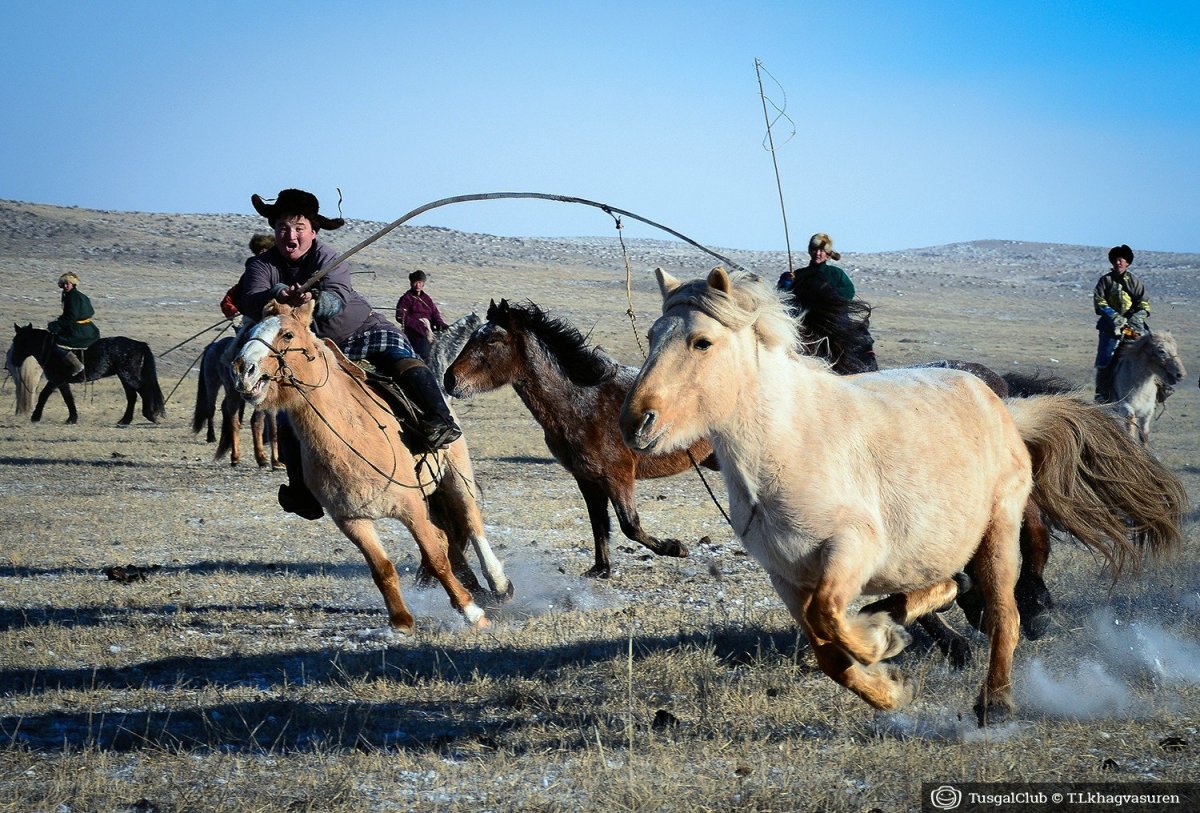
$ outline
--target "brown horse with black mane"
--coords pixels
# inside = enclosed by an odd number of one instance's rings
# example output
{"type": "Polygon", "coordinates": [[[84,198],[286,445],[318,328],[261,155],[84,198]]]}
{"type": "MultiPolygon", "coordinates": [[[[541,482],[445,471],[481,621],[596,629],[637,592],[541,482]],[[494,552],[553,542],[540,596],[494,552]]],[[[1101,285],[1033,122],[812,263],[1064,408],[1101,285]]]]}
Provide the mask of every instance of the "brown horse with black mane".
{"type": "Polygon", "coordinates": [[[594,539],[595,561],[585,575],[608,579],[611,573],[609,542],[611,528],[607,504],[611,502],[624,535],[659,555],[684,557],[689,549],[679,540],[653,538],[641,525],[635,498],[636,480],[670,476],[689,469],[694,462],[714,467],[711,446],[703,440],[664,456],[631,451],[621,438],[616,417],[638,369],[621,364],[586,341],[576,328],[561,319],[553,318],[533,303],[514,304],[491,302],[484,325],[478,327],[444,375],[444,390],[454,397],[465,398],[510,384],[541,426],[550,452],[573,475],[587,507],[594,539]]]}

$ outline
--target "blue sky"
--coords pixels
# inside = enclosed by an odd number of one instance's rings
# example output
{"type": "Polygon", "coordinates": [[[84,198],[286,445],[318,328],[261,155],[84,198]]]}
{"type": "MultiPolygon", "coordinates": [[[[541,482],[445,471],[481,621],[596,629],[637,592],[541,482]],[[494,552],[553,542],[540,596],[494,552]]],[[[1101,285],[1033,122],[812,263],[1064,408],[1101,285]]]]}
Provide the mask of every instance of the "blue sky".
{"type": "MultiPolygon", "coordinates": [[[[641,214],[713,247],[783,249],[784,231],[755,72],[755,58],[765,65],[764,89],[795,123],[779,122],[774,133],[793,250],[803,249],[809,233],[828,231],[841,251],[893,250],[977,239],[1015,239],[1103,246],[1126,242],[1138,250],[1200,251],[1200,3],[930,2],[430,2],[15,2],[0,2],[0,29],[8,34],[0,56],[0,198],[134,211],[252,213],[248,197],[295,185],[313,191],[331,213],[340,187],[346,217],[388,221],[433,200],[472,192],[529,191],[586,197],[641,214]]],[[[596,209],[558,204],[502,201],[456,205],[423,215],[412,224],[523,236],[613,234],[611,221],[596,209]]],[[[626,236],[666,236],[632,224],[626,236]]]]}

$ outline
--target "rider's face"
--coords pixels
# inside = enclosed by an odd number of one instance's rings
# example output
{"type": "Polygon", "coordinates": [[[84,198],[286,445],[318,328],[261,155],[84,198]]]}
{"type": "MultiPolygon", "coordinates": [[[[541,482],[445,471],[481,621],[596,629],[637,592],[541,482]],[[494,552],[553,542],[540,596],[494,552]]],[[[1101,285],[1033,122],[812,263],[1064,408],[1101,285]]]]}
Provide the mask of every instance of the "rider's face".
{"type": "Polygon", "coordinates": [[[285,258],[293,262],[297,261],[305,255],[311,247],[316,235],[316,231],[307,217],[301,215],[297,215],[283,219],[277,220],[274,228],[276,241],[276,245],[285,258]]]}
{"type": "Polygon", "coordinates": [[[1129,266],[1129,262],[1123,257],[1118,257],[1113,260],[1113,270],[1119,275],[1124,274],[1129,266]]]}

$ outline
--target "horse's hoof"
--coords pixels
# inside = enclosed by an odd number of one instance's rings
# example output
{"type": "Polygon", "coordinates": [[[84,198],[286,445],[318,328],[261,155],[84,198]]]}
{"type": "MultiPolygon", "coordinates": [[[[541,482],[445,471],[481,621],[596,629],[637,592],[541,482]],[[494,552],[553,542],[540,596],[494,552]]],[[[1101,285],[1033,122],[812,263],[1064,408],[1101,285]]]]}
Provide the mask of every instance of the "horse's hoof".
{"type": "Polygon", "coordinates": [[[974,704],[974,710],[980,727],[1005,723],[1011,718],[1013,711],[1012,702],[1005,700],[984,703],[981,698],[974,704]]]}
{"type": "Polygon", "coordinates": [[[946,653],[949,664],[952,670],[958,671],[963,669],[972,662],[972,651],[968,642],[964,639],[956,639],[949,642],[946,653]]]}
{"type": "Polygon", "coordinates": [[[586,578],[609,579],[611,576],[611,569],[607,566],[596,565],[583,573],[582,576],[586,578]]]}
{"type": "Polygon", "coordinates": [[[1021,624],[1022,632],[1028,640],[1037,640],[1048,634],[1051,624],[1051,620],[1048,614],[1043,612],[1027,617],[1022,617],[1021,624]]]}
{"type": "Polygon", "coordinates": [[[486,616],[482,616],[470,626],[473,630],[480,631],[490,628],[492,624],[491,620],[486,616]]]}
{"type": "Polygon", "coordinates": [[[494,594],[499,603],[506,603],[512,599],[515,593],[515,587],[513,583],[510,579],[509,581],[507,589],[502,592],[497,592],[494,594]]]}

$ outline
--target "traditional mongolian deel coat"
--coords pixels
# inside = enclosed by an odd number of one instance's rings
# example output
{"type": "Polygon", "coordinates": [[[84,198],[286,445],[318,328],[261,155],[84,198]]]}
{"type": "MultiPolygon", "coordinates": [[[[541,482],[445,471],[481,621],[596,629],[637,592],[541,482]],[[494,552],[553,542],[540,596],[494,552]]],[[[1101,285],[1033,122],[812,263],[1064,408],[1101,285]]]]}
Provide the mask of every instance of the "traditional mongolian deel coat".
{"type": "Polygon", "coordinates": [[[444,329],[448,326],[435,303],[427,293],[410,289],[398,299],[395,313],[396,319],[403,329],[412,347],[427,361],[429,361],[430,341],[424,327],[421,323],[421,319],[428,319],[431,329],[444,329]]]}
{"type": "MultiPolygon", "coordinates": [[[[844,270],[827,262],[823,262],[816,265],[811,265],[798,269],[794,273],[796,278],[804,276],[816,276],[827,284],[841,297],[848,300],[855,299],[855,288],[852,282],[844,270]]],[[[797,287],[794,282],[791,288],[797,287]]]]}
{"type": "Polygon", "coordinates": [[[75,287],[70,290],[63,290],[62,295],[63,312],[61,316],[48,324],[49,331],[54,334],[59,345],[74,348],[85,348],[97,341],[100,337],[99,329],[92,323],[94,310],[89,298],[75,287]]]}

